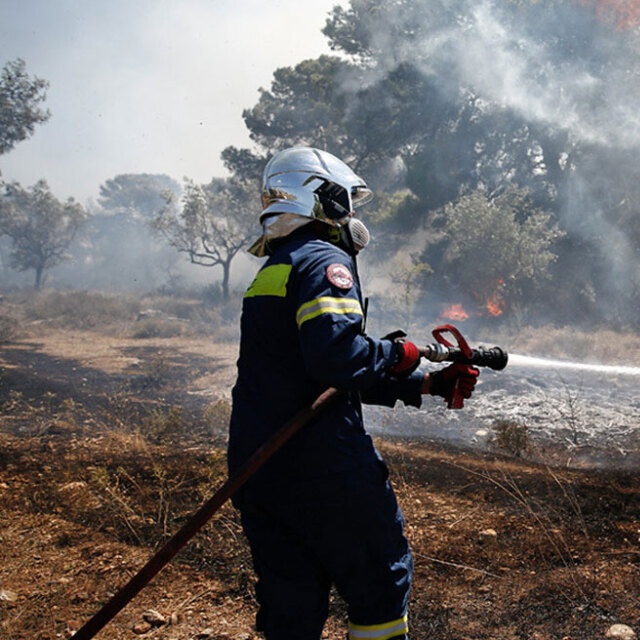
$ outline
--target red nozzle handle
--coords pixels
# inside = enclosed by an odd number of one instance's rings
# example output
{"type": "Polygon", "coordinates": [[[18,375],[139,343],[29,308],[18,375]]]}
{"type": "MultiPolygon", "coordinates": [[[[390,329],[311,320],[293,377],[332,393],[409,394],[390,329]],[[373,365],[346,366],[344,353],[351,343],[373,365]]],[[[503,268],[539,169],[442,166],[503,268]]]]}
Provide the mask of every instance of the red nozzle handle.
{"type": "MultiPolygon", "coordinates": [[[[455,326],[448,324],[437,326],[431,333],[437,342],[447,347],[452,347],[456,346],[443,337],[442,333],[451,333],[454,337],[458,346],[466,358],[472,359],[473,353],[465,339],[460,332],[455,326]]],[[[447,402],[447,407],[451,409],[459,409],[463,408],[464,398],[460,392],[457,383],[450,397],[446,398],[447,402]]]]}

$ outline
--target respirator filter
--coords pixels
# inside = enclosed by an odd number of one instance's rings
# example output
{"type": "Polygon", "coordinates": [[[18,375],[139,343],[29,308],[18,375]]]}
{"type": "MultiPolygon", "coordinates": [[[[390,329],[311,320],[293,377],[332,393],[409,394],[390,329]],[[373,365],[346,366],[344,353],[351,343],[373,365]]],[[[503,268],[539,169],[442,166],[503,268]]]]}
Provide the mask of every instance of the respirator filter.
{"type": "Polygon", "coordinates": [[[365,248],[370,242],[370,234],[363,222],[355,218],[350,218],[347,224],[348,230],[354,249],[358,252],[365,248]]]}

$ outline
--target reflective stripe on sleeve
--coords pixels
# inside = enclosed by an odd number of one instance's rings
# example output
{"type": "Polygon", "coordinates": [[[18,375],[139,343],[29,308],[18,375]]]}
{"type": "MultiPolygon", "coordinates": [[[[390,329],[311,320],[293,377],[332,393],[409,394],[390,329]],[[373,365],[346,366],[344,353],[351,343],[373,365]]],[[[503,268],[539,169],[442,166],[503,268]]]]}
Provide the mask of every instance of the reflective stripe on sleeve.
{"type": "Polygon", "coordinates": [[[363,314],[360,303],[357,299],[345,297],[346,298],[332,297],[321,297],[303,304],[299,309],[296,316],[296,319],[299,329],[303,323],[320,315],[325,314],[354,314],[362,316],[363,314]]]}
{"type": "Polygon", "coordinates": [[[290,264],[279,264],[266,267],[259,271],[254,280],[245,294],[245,298],[260,296],[270,296],[285,297],[287,292],[286,287],[292,268],[290,264]]]}
{"type": "Polygon", "coordinates": [[[382,624],[366,626],[353,624],[349,621],[349,640],[388,640],[404,634],[408,634],[408,617],[406,613],[402,618],[382,624]]]}

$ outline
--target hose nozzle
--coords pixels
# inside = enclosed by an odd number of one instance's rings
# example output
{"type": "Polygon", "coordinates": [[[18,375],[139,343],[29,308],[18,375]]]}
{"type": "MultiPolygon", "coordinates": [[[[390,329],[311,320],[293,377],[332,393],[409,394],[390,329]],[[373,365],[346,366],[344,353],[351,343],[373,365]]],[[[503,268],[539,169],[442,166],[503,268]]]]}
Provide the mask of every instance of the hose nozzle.
{"type": "Polygon", "coordinates": [[[460,348],[446,346],[440,343],[436,343],[427,345],[421,348],[421,355],[425,358],[433,362],[450,362],[466,364],[481,367],[487,367],[496,370],[501,370],[505,368],[508,362],[508,355],[507,351],[497,346],[489,348],[481,346],[471,349],[466,353],[460,348]]]}

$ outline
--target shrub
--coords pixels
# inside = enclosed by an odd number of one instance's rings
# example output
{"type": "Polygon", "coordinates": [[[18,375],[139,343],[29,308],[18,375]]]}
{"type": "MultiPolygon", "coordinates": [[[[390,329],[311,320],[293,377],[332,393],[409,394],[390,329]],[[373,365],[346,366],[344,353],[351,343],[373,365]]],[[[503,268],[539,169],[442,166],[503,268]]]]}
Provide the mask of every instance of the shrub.
{"type": "Polygon", "coordinates": [[[497,420],[492,427],[493,432],[490,441],[495,447],[516,457],[521,457],[521,455],[530,449],[531,445],[528,426],[522,423],[510,420],[497,420]]]}
{"type": "Polygon", "coordinates": [[[214,431],[225,430],[228,428],[231,415],[231,406],[228,400],[224,399],[219,399],[215,402],[207,406],[203,413],[203,418],[207,426],[214,431]]]}
{"type": "Polygon", "coordinates": [[[16,335],[18,327],[18,321],[15,319],[8,316],[0,315],[0,343],[5,343],[11,341],[16,335]]]}
{"type": "Polygon", "coordinates": [[[142,420],[141,430],[144,436],[154,443],[161,443],[166,441],[170,441],[180,434],[184,428],[184,418],[182,409],[178,406],[173,406],[167,411],[155,410],[142,420]]]}
{"type": "Polygon", "coordinates": [[[159,388],[163,387],[169,380],[171,375],[171,366],[163,356],[158,356],[144,362],[141,369],[141,376],[140,381],[144,387],[159,388]]]}
{"type": "Polygon", "coordinates": [[[110,322],[129,320],[139,312],[140,305],[138,300],[132,296],[119,296],[83,291],[60,292],[54,291],[36,294],[27,304],[25,310],[26,317],[30,319],[51,321],[66,328],[82,329],[100,326],[110,322]]]}
{"type": "Polygon", "coordinates": [[[181,321],[158,317],[151,317],[140,321],[136,324],[132,332],[131,336],[136,339],[161,338],[166,338],[180,336],[183,332],[183,327],[181,321]]]}

